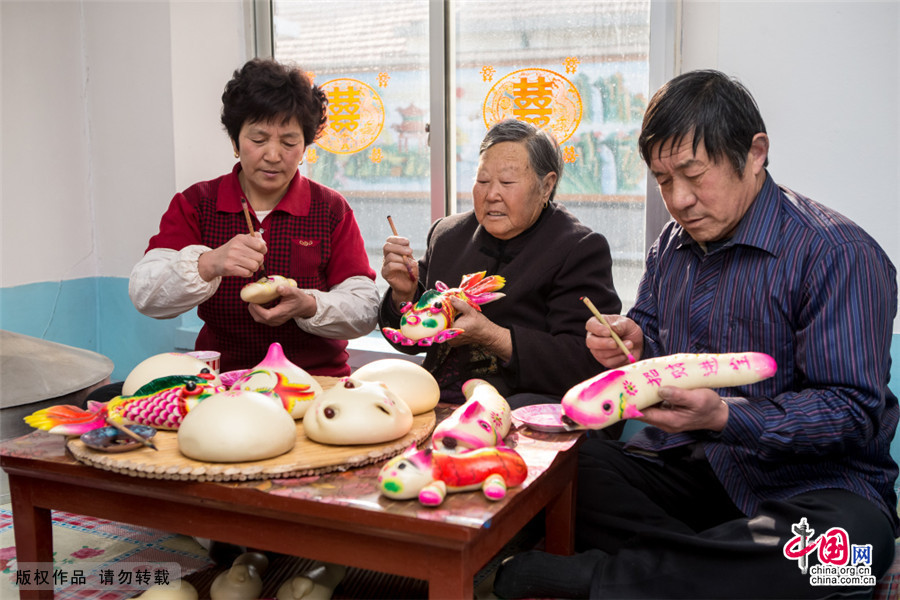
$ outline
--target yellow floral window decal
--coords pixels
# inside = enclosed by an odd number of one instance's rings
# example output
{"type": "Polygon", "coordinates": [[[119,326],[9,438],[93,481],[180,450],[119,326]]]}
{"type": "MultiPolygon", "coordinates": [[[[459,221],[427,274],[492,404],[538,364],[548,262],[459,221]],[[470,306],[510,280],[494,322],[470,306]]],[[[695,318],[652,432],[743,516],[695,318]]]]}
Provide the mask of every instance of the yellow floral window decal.
{"type": "Polygon", "coordinates": [[[551,70],[536,68],[516,70],[502,78],[493,86],[486,96],[483,107],[483,118],[487,128],[503,119],[512,118],[533,124],[538,127],[550,129],[560,145],[570,138],[581,122],[583,109],[581,97],[575,86],[564,76],[551,70]]]}
{"type": "Polygon", "coordinates": [[[373,144],[380,134],[384,126],[385,116],[383,101],[375,89],[359,80],[351,79],[333,79],[319,86],[329,99],[328,121],[322,135],[317,140],[317,144],[323,149],[336,154],[350,154],[361,151],[373,144]]]}

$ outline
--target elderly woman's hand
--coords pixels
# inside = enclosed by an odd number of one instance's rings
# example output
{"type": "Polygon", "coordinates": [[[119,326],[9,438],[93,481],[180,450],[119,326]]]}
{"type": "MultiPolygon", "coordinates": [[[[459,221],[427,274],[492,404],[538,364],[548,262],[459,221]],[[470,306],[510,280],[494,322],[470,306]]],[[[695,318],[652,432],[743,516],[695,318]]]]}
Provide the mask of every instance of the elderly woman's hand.
{"type": "Polygon", "coordinates": [[[469,344],[476,344],[484,347],[503,361],[507,361],[511,358],[512,350],[511,334],[509,330],[496,324],[465,301],[456,297],[450,297],[449,300],[457,311],[457,315],[451,327],[462,329],[462,333],[446,342],[451,346],[459,346],[469,344]]]}
{"type": "MultiPolygon", "coordinates": [[[[596,317],[591,317],[586,323],[586,345],[595,359],[607,368],[617,367],[628,363],[628,359],[613,338],[608,327],[600,322],[596,317]]],[[[639,326],[632,320],[626,317],[617,315],[604,315],[605,319],[615,331],[634,357],[639,361],[643,348],[643,333],[639,326]]]]}
{"type": "Polygon", "coordinates": [[[266,242],[259,235],[239,234],[218,248],[201,254],[198,260],[198,270],[201,277],[204,281],[210,281],[216,277],[227,276],[252,277],[262,267],[267,248],[266,242]]]}
{"type": "Polygon", "coordinates": [[[281,285],[276,288],[281,298],[275,306],[268,308],[252,303],[248,304],[251,315],[256,322],[275,327],[279,326],[296,317],[305,318],[310,318],[316,314],[317,304],[315,297],[297,288],[291,286],[281,285]]]}
{"type": "Polygon", "coordinates": [[[400,304],[411,301],[415,298],[418,276],[418,263],[413,259],[413,254],[408,238],[396,236],[391,236],[387,240],[383,248],[384,259],[381,271],[381,275],[390,285],[395,306],[399,309],[400,304]]]}

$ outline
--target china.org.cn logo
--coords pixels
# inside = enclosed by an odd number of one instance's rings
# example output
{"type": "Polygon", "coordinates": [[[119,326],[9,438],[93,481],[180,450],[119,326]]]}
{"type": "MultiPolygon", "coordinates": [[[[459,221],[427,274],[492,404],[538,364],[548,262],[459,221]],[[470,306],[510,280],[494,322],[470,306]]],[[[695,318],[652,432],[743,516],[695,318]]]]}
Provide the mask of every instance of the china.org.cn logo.
{"type": "Polygon", "coordinates": [[[815,530],[808,525],[806,517],[802,517],[799,522],[792,525],[791,530],[794,535],[783,547],[783,553],[786,558],[797,561],[801,573],[810,577],[810,584],[817,586],[874,586],[877,580],[871,571],[872,557],[872,544],[859,545],[850,543],[849,536],[843,528],[833,527],[815,538],[815,530]],[[820,564],[810,564],[810,558],[815,552],[820,564]]]}

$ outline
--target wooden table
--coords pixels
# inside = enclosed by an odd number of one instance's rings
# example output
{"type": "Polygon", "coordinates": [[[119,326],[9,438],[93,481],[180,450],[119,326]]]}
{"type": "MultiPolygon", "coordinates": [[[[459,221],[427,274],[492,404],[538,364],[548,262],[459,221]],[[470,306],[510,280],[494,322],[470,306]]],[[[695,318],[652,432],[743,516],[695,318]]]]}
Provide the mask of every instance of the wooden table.
{"type": "MultiPolygon", "coordinates": [[[[523,486],[511,489],[505,499],[491,503],[478,492],[450,494],[439,508],[422,507],[416,500],[392,501],[378,494],[376,480],[380,465],[297,479],[280,479],[235,483],[218,483],[148,479],[117,474],[80,464],[67,454],[63,437],[37,432],[0,444],[0,466],[8,473],[18,562],[52,564],[51,509],[81,514],[371,570],[428,580],[430,598],[473,598],[473,576],[531,519],[546,508],[546,550],[560,554],[573,553],[573,510],[579,433],[549,434],[520,429],[507,437],[529,464],[529,477],[523,486]]],[[[20,589],[20,598],[53,598],[53,589],[20,589]]]]}

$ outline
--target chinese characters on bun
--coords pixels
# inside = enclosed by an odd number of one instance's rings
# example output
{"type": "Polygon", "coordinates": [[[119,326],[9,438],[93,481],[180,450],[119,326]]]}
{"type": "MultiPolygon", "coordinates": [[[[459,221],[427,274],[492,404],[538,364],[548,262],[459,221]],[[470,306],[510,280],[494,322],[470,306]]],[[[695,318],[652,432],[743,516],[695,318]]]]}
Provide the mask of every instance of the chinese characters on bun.
{"type": "Polygon", "coordinates": [[[657,391],[662,385],[686,389],[705,388],[725,388],[750,384],[772,377],[778,369],[775,360],[767,354],[754,352],[716,354],[677,354],[644,360],[622,367],[606,371],[571,388],[562,399],[562,410],[565,418],[581,426],[591,429],[601,429],[628,418],[643,417],[641,410],[661,401],[657,391]]]}

